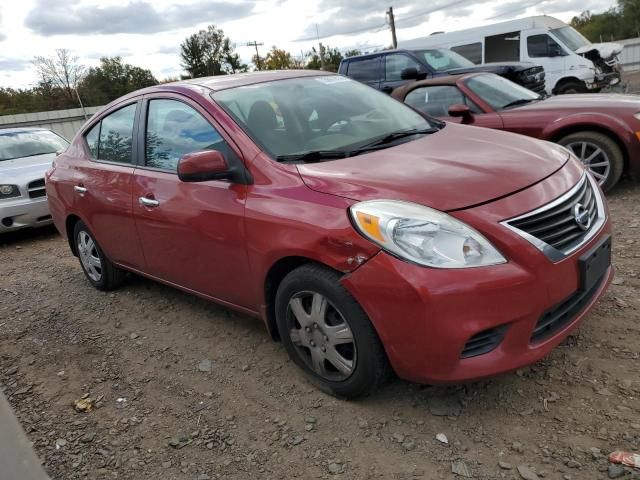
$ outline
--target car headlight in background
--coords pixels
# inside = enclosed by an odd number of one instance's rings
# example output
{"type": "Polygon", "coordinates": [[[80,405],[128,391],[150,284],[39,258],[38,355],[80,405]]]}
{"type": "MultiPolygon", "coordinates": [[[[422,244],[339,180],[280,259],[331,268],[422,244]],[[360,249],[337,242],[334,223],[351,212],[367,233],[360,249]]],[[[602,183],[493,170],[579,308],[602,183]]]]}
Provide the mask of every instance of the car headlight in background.
{"type": "Polygon", "coordinates": [[[20,193],[18,188],[16,185],[0,184],[0,199],[20,196],[20,193]]]}
{"type": "Polygon", "coordinates": [[[390,200],[375,200],[358,203],[350,207],[350,214],[353,222],[360,233],[389,252],[399,257],[425,266],[439,268],[462,268],[493,265],[506,263],[506,259],[478,232],[464,223],[443,212],[413,203],[390,200]]]}

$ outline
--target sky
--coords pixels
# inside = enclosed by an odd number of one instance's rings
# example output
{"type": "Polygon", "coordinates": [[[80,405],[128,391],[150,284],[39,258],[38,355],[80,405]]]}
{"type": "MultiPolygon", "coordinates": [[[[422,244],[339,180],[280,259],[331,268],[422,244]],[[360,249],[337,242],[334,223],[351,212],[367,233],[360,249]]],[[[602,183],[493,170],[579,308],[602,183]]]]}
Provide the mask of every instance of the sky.
{"type": "Polygon", "coordinates": [[[227,0],[0,0],[0,87],[29,88],[38,81],[30,61],[36,56],[52,56],[57,48],[68,48],[85,66],[95,66],[103,56],[121,56],[126,62],[151,70],[158,80],[182,74],[179,54],[180,44],[186,37],[211,24],[223,29],[247,64],[256,50],[245,45],[254,41],[261,43],[261,56],[274,45],[289,51],[295,56],[301,56],[320,41],[343,51],[355,48],[366,51],[391,45],[391,34],[385,19],[385,10],[393,4],[399,47],[406,40],[425,36],[435,31],[452,31],[531,15],[548,14],[568,22],[574,16],[587,9],[599,13],[613,6],[615,0],[429,0],[227,0]]]}

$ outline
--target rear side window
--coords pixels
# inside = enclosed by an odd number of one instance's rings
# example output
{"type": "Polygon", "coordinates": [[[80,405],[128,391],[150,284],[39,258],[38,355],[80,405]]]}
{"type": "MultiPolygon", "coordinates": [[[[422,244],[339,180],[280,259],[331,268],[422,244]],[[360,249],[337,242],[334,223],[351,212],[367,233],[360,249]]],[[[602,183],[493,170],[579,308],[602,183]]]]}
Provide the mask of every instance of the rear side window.
{"type": "Polygon", "coordinates": [[[348,76],[356,80],[363,82],[370,82],[379,80],[378,64],[379,66],[378,57],[377,57],[349,62],[347,73],[348,76]]]}
{"type": "Polygon", "coordinates": [[[482,43],[480,42],[470,44],[457,46],[451,48],[451,50],[466,58],[475,64],[479,64],[482,63],[482,43]]]}
{"type": "Polygon", "coordinates": [[[191,107],[180,101],[163,99],[149,100],[145,148],[145,157],[146,165],[150,167],[175,172],[180,158],[185,154],[205,150],[218,150],[229,156],[229,149],[221,136],[207,120],[191,107]]]}
{"type": "Polygon", "coordinates": [[[85,135],[85,139],[92,157],[99,160],[121,163],[132,163],[132,155],[133,129],[137,104],[134,103],[118,110],[106,116],[85,135]]]}

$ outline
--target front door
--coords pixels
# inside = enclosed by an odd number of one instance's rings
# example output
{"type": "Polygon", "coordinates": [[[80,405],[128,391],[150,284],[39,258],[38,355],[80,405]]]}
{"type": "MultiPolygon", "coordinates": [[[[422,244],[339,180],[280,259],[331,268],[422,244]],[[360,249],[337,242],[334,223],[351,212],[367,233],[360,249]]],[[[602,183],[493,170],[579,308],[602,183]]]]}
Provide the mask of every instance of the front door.
{"type": "Polygon", "coordinates": [[[133,193],[135,219],[146,263],[145,271],[154,277],[225,302],[245,307],[250,304],[248,289],[241,288],[247,282],[249,271],[244,230],[244,214],[247,186],[234,184],[226,180],[189,183],[180,181],[177,175],[178,160],[185,154],[203,150],[220,150],[228,161],[240,161],[238,155],[212,124],[213,119],[199,106],[180,97],[154,96],[145,99],[140,126],[144,140],[144,148],[136,171],[133,193]]]}
{"type": "Polygon", "coordinates": [[[538,33],[533,32],[528,33],[521,43],[523,61],[528,61],[544,67],[547,93],[552,93],[558,82],[562,78],[566,76],[566,59],[568,54],[562,46],[546,32],[542,31],[538,33]]]}

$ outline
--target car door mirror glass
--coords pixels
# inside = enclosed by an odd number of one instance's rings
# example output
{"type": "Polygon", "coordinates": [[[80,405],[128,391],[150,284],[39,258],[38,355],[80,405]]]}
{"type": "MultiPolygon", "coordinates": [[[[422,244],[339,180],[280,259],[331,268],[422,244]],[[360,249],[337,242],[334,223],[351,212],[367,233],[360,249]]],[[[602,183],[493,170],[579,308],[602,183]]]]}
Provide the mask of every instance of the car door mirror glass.
{"type": "Polygon", "coordinates": [[[401,79],[406,80],[410,80],[417,79],[419,75],[418,69],[414,67],[407,67],[409,68],[404,68],[401,72],[401,79]]]}
{"type": "Polygon", "coordinates": [[[224,179],[229,177],[231,173],[226,160],[222,153],[216,150],[209,150],[185,154],[180,159],[178,163],[178,176],[181,181],[188,182],[198,182],[224,179]]]}

